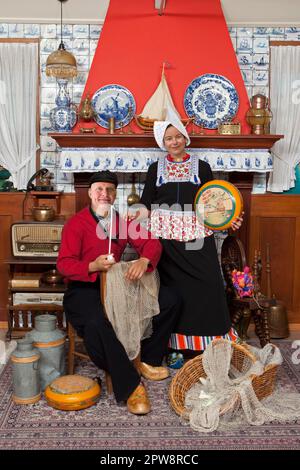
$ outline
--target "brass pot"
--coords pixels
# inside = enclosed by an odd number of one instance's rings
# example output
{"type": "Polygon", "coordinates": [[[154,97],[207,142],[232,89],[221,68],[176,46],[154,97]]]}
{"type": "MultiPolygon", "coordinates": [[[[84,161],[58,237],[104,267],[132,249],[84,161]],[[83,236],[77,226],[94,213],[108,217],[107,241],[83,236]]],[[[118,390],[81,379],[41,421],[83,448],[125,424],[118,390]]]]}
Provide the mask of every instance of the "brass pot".
{"type": "Polygon", "coordinates": [[[37,221],[42,222],[46,222],[54,220],[55,216],[55,212],[53,208],[45,205],[40,205],[42,206],[34,207],[32,208],[32,212],[34,220],[37,221]]]}
{"type": "Polygon", "coordinates": [[[52,269],[52,270],[45,272],[42,276],[42,280],[44,283],[53,285],[62,283],[63,281],[63,277],[56,269],[52,269]]]}
{"type": "Polygon", "coordinates": [[[271,306],[269,307],[268,316],[269,329],[270,333],[270,338],[285,338],[289,336],[289,327],[286,308],[283,302],[276,300],[276,305],[271,306]]]}

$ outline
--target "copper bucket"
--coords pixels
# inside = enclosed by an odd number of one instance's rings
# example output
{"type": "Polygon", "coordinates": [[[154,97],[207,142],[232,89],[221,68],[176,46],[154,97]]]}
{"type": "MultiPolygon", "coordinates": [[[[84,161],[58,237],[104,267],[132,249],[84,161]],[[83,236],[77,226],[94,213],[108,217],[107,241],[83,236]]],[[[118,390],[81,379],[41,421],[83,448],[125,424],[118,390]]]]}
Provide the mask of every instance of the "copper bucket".
{"type": "Polygon", "coordinates": [[[269,329],[271,338],[287,338],[289,335],[289,330],[286,307],[283,302],[276,300],[276,304],[269,307],[268,316],[269,329]]]}

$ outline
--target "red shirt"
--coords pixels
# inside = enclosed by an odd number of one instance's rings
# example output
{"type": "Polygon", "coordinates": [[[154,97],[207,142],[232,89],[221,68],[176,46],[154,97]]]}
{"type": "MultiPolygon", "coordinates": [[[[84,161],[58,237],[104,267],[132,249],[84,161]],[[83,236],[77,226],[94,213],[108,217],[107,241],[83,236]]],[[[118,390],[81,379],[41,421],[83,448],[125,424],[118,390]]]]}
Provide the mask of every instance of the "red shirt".
{"type": "MultiPolygon", "coordinates": [[[[86,207],[71,218],[65,225],[63,229],[60,249],[57,262],[57,267],[61,274],[65,276],[67,280],[91,282],[95,282],[98,276],[98,272],[88,273],[89,263],[94,261],[98,256],[109,253],[109,238],[105,236],[104,231],[94,218],[90,211],[90,207],[86,207]],[[97,236],[97,231],[100,236],[97,236]]],[[[147,272],[151,272],[155,268],[161,256],[162,248],[158,239],[151,239],[151,234],[135,221],[127,222],[117,215],[117,222],[113,228],[113,236],[117,236],[117,240],[112,240],[111,245],[111,253],[113,253],[116,261],[120,261],[122,254],[128,242],[136,250],[141,257],[149,258],[150,262],[147,272]]]]}

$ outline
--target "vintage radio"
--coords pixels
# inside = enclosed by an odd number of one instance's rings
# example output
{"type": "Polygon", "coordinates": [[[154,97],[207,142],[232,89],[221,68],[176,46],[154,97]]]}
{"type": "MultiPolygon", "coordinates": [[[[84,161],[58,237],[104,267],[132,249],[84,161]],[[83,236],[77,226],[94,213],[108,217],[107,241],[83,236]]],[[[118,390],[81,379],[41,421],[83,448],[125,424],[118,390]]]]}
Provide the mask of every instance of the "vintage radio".
{"type": "Polygon", "coordinates": [[[11,230],[12,250],[14,256],[23,257],[57,257],[60,246],[62,229],[63,229],[63,222],[56,222],[21,222],[12,224],[11,230]]]}

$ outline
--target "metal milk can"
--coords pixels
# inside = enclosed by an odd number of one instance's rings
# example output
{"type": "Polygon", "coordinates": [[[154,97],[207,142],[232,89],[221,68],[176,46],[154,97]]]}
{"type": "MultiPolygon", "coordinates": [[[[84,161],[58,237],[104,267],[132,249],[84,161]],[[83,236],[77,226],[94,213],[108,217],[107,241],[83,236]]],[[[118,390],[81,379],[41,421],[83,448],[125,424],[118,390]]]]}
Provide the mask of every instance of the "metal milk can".
{"type": "Polygon", "coordinates": [[[26,338],[24,338],[17,341],[17,347],[11,356],[11,360],[13,369],[13,401],[18,404],[31,404],[36,402],[40,399],[41,395],[39,376],[38,372],[40,355],[37,349],[33,347],[33,342],[26,338]]]}
{"type": "Polygon", "coordinates": [[[39,372],[41,387],[42,390],[56,378],[62,375],[65,375],[65,334],[56,327],[56,316],[54,315],[43,314],[36,317],[35,320],[35,328],[26,335],[28,337],[32,340],[34,345],[38,350],[40,354],[39,372]]]}

